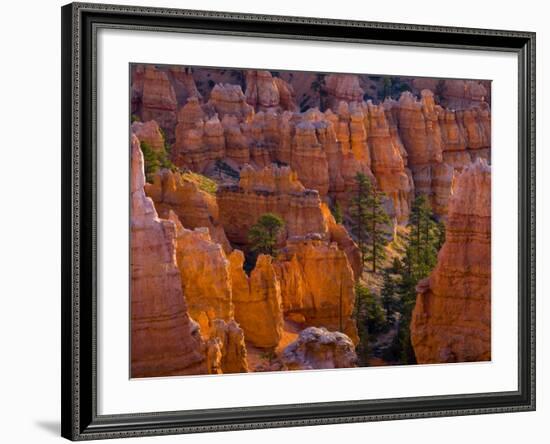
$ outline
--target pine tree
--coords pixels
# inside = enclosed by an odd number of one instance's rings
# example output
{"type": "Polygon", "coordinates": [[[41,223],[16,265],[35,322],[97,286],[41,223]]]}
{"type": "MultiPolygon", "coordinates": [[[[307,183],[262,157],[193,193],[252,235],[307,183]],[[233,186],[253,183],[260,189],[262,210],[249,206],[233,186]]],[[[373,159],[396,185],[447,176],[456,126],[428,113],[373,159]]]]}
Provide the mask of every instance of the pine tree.
{"type": "Polygon", "coordinates": [[[444,222],[440,220],[437,224],[438,233],[437,234],[436,245],[436,249],[439,251],[443,245],[445,241],[446,237],[446,227],[444,222]]]}
{"type": "Polygon", "coordinates": [[[366,244],[368,235],[366,222],[368,209],[367,204],[367,197],[371,191],[371,183],[363,173],[357,173],[355,179],[357,183],[357,189],[356,193],[351,200],[349,212],[351,217],[351,231],[357,240],[357,244],[361,254],[361,263],[364,264],[366,255],[366,244]]]}
{"type": "Polygon", "coordinates": [[[388,270],[383,271],[383,284],[381,292],[381,298],[383,307],[386,313],[386,319],[389,321],[393,320],[397,308],[396,297],[395,293],[396,293],[395,283],[388,270]]]}
{"type": "Polygon", "coordinates": [[[264,213],[258,220],[249,230],[248,237],[251,244],[251,250],[259,254],[268,254],[272,256],[275,256],[277,252],[276,248],[278,234],[284,226],[284,222],[278,215],[271,213],[264,213]]]}
{"type": "Polygon", "coordinates": [[[410,339],[410,323],[412,314],[416,301],[416,287],[419,281],[427,277],[435,266],[437,262],[437,254],[444,240],[444,225],[435,221],[428,201],[425,196],[419,195],[413,203],[409,219],[409,234],[397,289],[399,296],[399,310],[400,314],[398,339],[399,343],[400,360],[404,363],[412,363],[416,362],[410,339]]]}
{"type": "Polygon", "coordinates": [[[359,361],[359,365],[363,366],[367,365],[369,352],[368,347],[367,312],[367,299],[369,296],[369,289],[366,287],[358,283],[355,287],[355,301],[353,315],[357,329],[359,340],[356,346],[356,351],[359,361]]]}
{"type": "Polygon", "coordinates": [[[430,205],[425,195],[419,195],[413,203],[410,214],[408,227],[410,228],[407,249],[407,259],[408,271],[416,281],[425,278],[433,268],[437,260],[438,243],[440,237],[438,225],[434,220],[430,205]]]}
{"type": "Polygon", "coordinates": [[[341,207],[338,201],[337,200],[332,208],[331,206],[331,212],[334,218],[336,223],[342,224],[343,222],[343,215],[341,207]]]}
{"type": "Polygon", "coordinates": [[[389,238],[388,240],[387,228],[390,224],[390,220],[382,205],[382,200],[383,194],[372,188],[372,192],[367,200],[367,204],[370,211],[367,214],[367,222],[370,241],[369,255],[366,259],[371,261],[372,265],[372,270],[375,274],[377,270],[377,264],[382,260],[386,258],[386,251],[384,247],[388,244],[389,238]]]}
{"type": "Polygon", "coordinates": [[[351,201],[350,210],[350,214],[352,219],[351,230],[356,238],[361,254],[361,259],[363,264],[370,260],[372,267],[372,271],[376,272],[378,263],[385,258],[385,246],[388,242],[388,238],[386,230],[390,222],[389,218],[382,205],[382,193],[375,189],[372,184],[370,179],[363,173],[357,173],[355,180],[357,183],[357,192],[351,201]]]}
{"type": "Polygon", "coordinates": [[[353,314],[354,319],[358,330],[359,342],[356,347],[356,351],[359,358],[359,362],[361,366],[367,365],[369,352],[368,339],[368,334],[376,334],[382,332],[386,326],[386,318],[385,313],[376,295],[370,291],[370,289],[361,283],[357,283],[355,287],[355,295],[356,295],[353,314]]]}

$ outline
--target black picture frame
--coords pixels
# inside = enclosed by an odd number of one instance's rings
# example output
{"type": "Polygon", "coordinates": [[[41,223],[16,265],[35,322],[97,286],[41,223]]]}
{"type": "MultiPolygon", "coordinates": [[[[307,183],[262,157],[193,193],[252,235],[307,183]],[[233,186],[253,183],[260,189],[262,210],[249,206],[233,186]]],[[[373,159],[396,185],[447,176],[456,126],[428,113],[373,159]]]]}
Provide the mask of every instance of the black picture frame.
{"type": "Polygon", "coordinates": [[[62,330],[62,437],[77,440],[325,424],[524,411],[535,410],[535,33],[526,32],[294,17],[260,15],[78,3],[72,3],[62,7],[62,79],[62,330]],[[519,170],[519,252],[518,391],[457,395],[249,407],[111,415],[97,415],[96,344],[96,185],[97,176],[96,153],[95,31],[101,27],[109,27],[248,36],[399,45],[512,52],[517,55],[519,70],[519,129],[518,148],[519,170]]]}

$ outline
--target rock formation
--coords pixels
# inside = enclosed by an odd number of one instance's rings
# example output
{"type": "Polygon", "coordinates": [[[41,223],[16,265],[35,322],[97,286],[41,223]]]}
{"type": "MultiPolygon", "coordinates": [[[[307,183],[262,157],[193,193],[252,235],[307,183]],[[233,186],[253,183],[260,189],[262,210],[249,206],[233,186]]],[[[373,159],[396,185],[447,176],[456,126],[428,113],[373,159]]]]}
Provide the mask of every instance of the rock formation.
{"type": "Polygon", "coordinates": [[[266,111],[271,109],[275,110],[279,110],[280,96],[279,91],[273,77],[269,71],[261,70],[246,70],[246,90],[245,94],[247,103],[253,107],[258,111],[266,111]]]}
{"type": "Polygon", "coordinates": [[[490,81],[482,81],[451,79],[417,78],[412,81],[413,87],[418,91],[426,89],[430,90],[438,95],[441,105],[447,108],[462,110],[490,103],[490,81]]]}
{"type": "Polygon", "coordinates": [[[209,343],[209,347],[211,355],[210,363],[211,373],[241,373],[248,372],[247,353],[244,338],[244,332],[234,320],[227,322],[220,319],[215,319],[212,324],[209,343]]]}
{"type": "Polygon", "coordinates": [[[359,83],[359,76],[352,74],[330,74],[325,76],[325,86],[324,88],[328,96],[327,99],[327,106],[333,110],[337,108],[341,102],[354,102],[359,103],[363,101],[364,92],[359,83]]]}
{"type": "Polygon", "coordinates": [[[486,108],[473,108],[462,111],[449,110],[435,104],[433,92],[423,89],[420,102],[409,92],[404,92],[398,102],[389,100],[383,105],[396,121],[399,134],[407,153],[407,162],[412,172],[416,193],[429,195],[434,211],[441,216],[445,216],[447,209],[446,205],[449,195],[454,169],[460,170],[467,166],[477,157],[488,159],[490,144],[490,111],[486,108]]]}
{"type": "Polygon", "coordinates": [[[175,132],[175,144],[173,150],[173,160],[176,165],[189,168],[196,172],[203,173],[207,166],[216,160],[224,157],[225,153],[225,140],[223,127],[216,114],[209,118],[203,110],[196,97],[191,97],[187,102],[179,111],[177,117],[177,124],[175,132]]]}
{"type": "Polygon", "coordinates": [[[366,105],[367,111],[364,118],[368,136],[368,140],[371,156],[371,168],[376,179],[379,190],[385,194],[391,203],[387,209],[389,217],[395,217],[399,223],[406,223],[409,214],[411,202],[414,195],[414,185],[411,172],[406,166],[407,157],[403,156],[403,145],[397,135],[390,130],[390,125],[387,120],[384,104],[374,105],[369,101],[366,105]]]}
{"type": "Polygon", "coordinates": [[[167,72],[169,79],[170,79],[176,95],[179,104],[183,103],[191,97],[195,97],[202,100],[202,94],[198,91],[193,74],[193,68],[188,68],[176,66],[171,66],[167,72]]]}
{"type": "Polygon", "coordinates": [[[328,206],[324,203],[321,203],[321,209],[327,225],[331,242],[335,242],[338,246],[346,255],[354,275],[355,280],[359,279],[362,270],[361,255],[360,251],[357,245],[353,240],[347,230],[343,225],[336,222],[328,206]]]}
{"type": "Polygon", "coordinates": [[[174,212],[170,211],[169,218],[176,225],[176,257],[181,276],[181,283],[184,295],[187,301],[189,314],[200,326],[204,337],[209,336],[213,321],[219,319],[230,321],[233,317],[232,290],[229,263],[220,245],[212,241],[207,228],[197,228],[193,230],[185,229],[174,212]]]}
{"type": "MultiPolygon", "coordinates": [[[[360,279],[368,280],[361,263],[360,253],[346,226],[337,223],[328,206],[340,207],[345,225],[350,222],[349,202],[357,188],[356,173],[364,173],[385,196],[383,204],[393,224],[407,224],[414,195],[426,194],[436,215],[446,222],[447,238],[431,276],[420,284],[410,332],[418,363],[490,360],[490,175],[491,121],[489,82],[401,78],[389,86],[393,98],[403,84],[410,88],[396,100],[389,98],[376,104],[364,97],[378,97],[383,79],[358,75],[274,72],[255,70],[218,70],[146,65],[131,65],[132,156],[132,376],[198,373],[227,373],[263,370],[347,367],[357,365],[352,343],[359,341],[353,315],[355,283],[360,279]],[[260,255],[249,277],[244,269],[244,253],[250,253],[248,231],[265,212],[278,214],[286,223],[277,240],[278,257],[260,255]],[[165,150],[176,167],[147,174],[152,183],[143,183],[140,140],[157,153],[165,150]],[[266,351],[278,353],[300,329],[305,329],[296,341],[271,363],[259,356],[266,351]]],[[[401,255],[399,241],[391,255],[401,255]]],[[[394,233],[404,233],[406,228],[395,228],[394,233]]]]}
{"type": "Polygon", "coordinates": [[[207,373],[206,350],[198,325],[190,319],[181,285],[180,275],[176,261],[175,241],[176,237],[175,224],[171,221],[159,219],[152,201],[146,197],[143,188],[145,181],[142,155],[137,137],[132,136],[131,191],[131,356],[131,377],[145,377],[207,373]]]}
{"type": "Polygon", "coordinates": [[[155,120],[151,120],[146,122],[134,122],[131,127],[131,132],[137,136],[140,142],[146,142],[152,150],[157,152],[161,152],[165,150],[165,141],[160,128],[155,120]]]}
{"type": "Polygon", "coordinates": [[[197,183],[187,176],[163,168],[153,176],[153,183],[146,183],[145,188],[147,195],[153,199],[157,211],[161,217],[167,218],[170,210],[174,211],[184,227],[191,229],[203,227],[208,228],[212,240],[222,245],[225,252],[230,252],[231,248],[219,219],[219,208],[215,197],[207,192],[200,189],[197,183]]]}
{"type": "Polygon", "coordinates": [[[356,342],[358,338],[355,323],[352,316],[355,299],[354,286],[354,274],[344,252],[338,248],[337,244],[309,237],[291,238],[278,256],[275,266],[280,283],[283,309],[286,314],[298,314],[303,317],[305,325],[325,327],[329,329],[344,332],[356,342]]]}
{"type": "Polygon", "coordinates": [[[325,113],[326,119],[331,122],[335,133],[337,150],[336,154],[329,157],[329,161],[338,171],[331,171],[330,176],[333,180],[329,192],[346,208],[349,197],[349,192],[356,188],[356,173],[363,173],[374,182],[375,178],[371,170],[371,157],[367,142],[367,136],[362,109],[354,102],[351,106],[344,102],[340,102],[335,113],[329,110],[325,113]]]}
{"type": "Polygon", "coordinates": [[[240,86],[241,85],[225,84],[217,84],[211,91],[208,105],[213,108],[220,118],[222,118],[226,115],[232,115],[237,117],[241,121],[245,122],[250,120],[254,114],[254,108],[247,103],[246,98],[240,86]]]}
{"type": "Polygon", "coordinates": [[[220,220],[230,241],[242,247],[246,247],[248,243],[248,233],[250,228],[263,213],[276,213],[285,220],[285,237],[302,236],[312,232],[320,233],[324,237],[328,237],[328,229],[320,206],[321,202],[318,191],[305,189],[298,179],[296,173],[287,167],[270,166],[258,171],[249,166],[245,166],[241,171],[239,185],[232,185],[220,186],[217,193],[220,220]]]}
{"type": "Polygon", "coordinates": [[[229,255],[231,277],[233,284],[233,301],[235,309],[235,319],[244,331],[246,340],[258,348],[273,348],[277,346],[281,338],[283,329],[283,320],[281,304],[281,289],[273,267],[271,256],[261,255],[257,258],[256,265],[249,278],[243,270],[244,256],[240,250],[235,250],[229,255]]]}
{"type": "Polygon", "coordinates": [[[151,65],[146,65],[143,77],[143,85],[141,105],[141,116],[143,121],[155,120],[165,132],[170,143],[174,138],[174,132],[176,121],[177,102],[174,90],[165,72],[159,70],[151,65]]]}
{"type": "Polygon", "coordinates": [[[417,288],[418,294],[411,322],[411,338],[417,361],[423,363],[482,361],[491,360],[491,173],[490,168],[484,160],[478,159],[475,163],[468,167],[457,177],[449,203],[445,242],[439,253],[437,265],[428,279],[420,282],[417,288]]]}
{"type": "Polygon", "coordinates": [[[273,78],[279,94],[279,104],[283,110],[295,112],[300,110],[299,109],[296,103],[296,97],[294,89],[291,84],[279,77],[273,78]]]}
{"type": "Polygon", "coordinates": [[[285,366],[290,370],[328,369],[357,367],[357,356],[355,352],[355,347],[351,339],[344,334],[339,332],[332,332],[324,328],[309,327],[300,332],[298,339],[286,347],[282,355],[282,360],[285,366]]]}

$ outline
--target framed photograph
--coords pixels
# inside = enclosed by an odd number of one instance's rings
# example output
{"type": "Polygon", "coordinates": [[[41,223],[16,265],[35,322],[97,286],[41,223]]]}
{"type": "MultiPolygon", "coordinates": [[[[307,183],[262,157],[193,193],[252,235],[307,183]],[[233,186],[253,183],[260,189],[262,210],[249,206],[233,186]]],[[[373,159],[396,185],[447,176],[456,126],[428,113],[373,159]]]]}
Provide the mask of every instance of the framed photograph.
{"type": "Polygon", "coordinates": [[[62,436],[78,440],[535,410],[535,33],[525,32],[105,5],[73,3],[62,7],[62,436]]]}

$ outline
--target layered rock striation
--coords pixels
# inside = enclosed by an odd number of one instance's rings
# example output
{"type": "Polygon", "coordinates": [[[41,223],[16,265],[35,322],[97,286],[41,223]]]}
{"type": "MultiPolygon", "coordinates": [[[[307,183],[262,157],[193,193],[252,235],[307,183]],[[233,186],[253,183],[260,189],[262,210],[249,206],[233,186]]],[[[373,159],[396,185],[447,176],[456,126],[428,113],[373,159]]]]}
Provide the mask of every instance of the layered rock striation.
{"type": "Polygon", "coordinates": [[[144,122],[154,119],[165,132],[170,143],[174,141],[174,133],[176,121],[177,101],[174,89],[166,73],[158,69],[151,65],[146,65],[143,75],[143,81],[141,82],[138,75],[135,87],[135,95],[139,94],[140,85],[142,85],[141,96],[141,117],[144,122]]]}
{"type": "Polygon", "coordinates": [[[411,324],[411,340],[418,363],[430,363],[484,361],[491,360],[491,169],[484,160],[478,159],[457,177],[449,203],[448,216],[446,227],[446,240],[439,253],[437,265],[428,279],[420,282],[417,288],[418,293],[411,324]]]}
{"type": "Polygon", "coordinates": [[[133,136],[131,141],[132,153],[131,176],[131,374],[133,378],[207,373],[206,347],[200,333],[199,326],[189,317],[187,304],[182,291],[180,276],[176,259],[176,227],[172,221],[159,219],[152,201],[146,197],[143,188],[145,181],[142,155],[137,137],[133,136]]]}
{"type": "Polygon", "coordinates": [[[355,323],[352,316],[355,301],[354,284],[354,273],[344,252],[338,248],[337,244],[310,237],[290,238],[277,258],[275,267],[281,289],[282,306],[285,314],[295,318],[297,313],[303,320],[304,325],[313,326],[322,326],[332,330],[344,332],[356,342],[358,338],[355,323]]]}
{"type": "Polygon", "coordinates": [[[244,255],[240,250],[235,250],[229,255],[231,277],[233,285],[233,301],[235,309],[235,319],[244,331],[246,340],[255,346],[261,348],[273,349],[279,344],[283,330],[283,317],[281,297],[281,288],[274,270],[271,256],[261,255],[257,258],[256,265],[249,278],[243,269],[244,255]]]}
{"type": "Polygon", "coordinates": [[[246,248],[248,244],[248,233],[251,227],[262,214],[269,213],[277,214],[285,220],[285,229],[281,243],[288,237],[297,236],[303,236],[311,232],[320,233],[322,237],[328,237],[328,228],[322,212],[319,194],[316,190],[307,190],[297,178],[297,174],[287,167],[270,166],[258,171],[250,166],[245,166],[241,171],[239,185],[232,185],[220,186],[217,193],[220,219],[229,240],[242,248],[246,248]]]}
{"type": "Polygon", "coordinates": [[[249,371],[247,359],[247,352],[244,337],[244,332],[234,320],[227,322],[220,319],[215,319],[212,324],[208,344],[210,373],[218,374],[225,373],[245,373],[249,371]]]}
{"type": "Polygon", "coordinates": [[[162,169],[153,176],[153,183],[145,183],[145,190],[148,196],[152,198],[156,208],[161,217],[168,218],[170,210],[174,211],[184,227],[192,229],[203,227],[208,228],[211,238],[222,246],[225,252],[229,253],[231,248],[220,220],[218,203],[215,196],[200,189],[198,184],[183,174],[166,169],[162,169]]]}
{"type": "Polygon", "coordinates": [[[421,99],[417,100],[410,92],[404,92],[398,101],[388,100],[383,104],[396,121],[400,138],[407,153],[408,165],[412,172],[416,192],[430,196],[433,210],[443,217],[447,211],[447,202],[451,187],[454,169],[460,170],[469,165],[477,158],[489,158],[490,144],[490,112],[486,104],[458,112],[435,104],[433,92],[424,89],[421,94],[421,99]]]}
{"type": "Polygon", "coordinates": [[[161,130],[159,126],[155,120],[150,120],[146,122],[134,122],[131,126],[131,132],[138,138],[140,142],[146,142],[151,149],[156,152],[161,152],[165,151],[165,142],[164,137],[161,130]]]}
{"type": "Polygon", "coordinates": [[[181,284],[188,306],[189,315],[199,323],[203,336],[209,336],[214,320],[219,319],[227,321],[233,319],[233,309],[231,279],[229,269],[229,263],[220,244],[212,241],[207,228],[198,228],[190,230],[183,227],[175,213],[170,210],[169,219],[176,225],[176,257],[181,276],[181,284]]]}
{"type": "Polygon", "coordinates": [[[325,76],[325,82],[324,89],[327,94],[327,107],[334,109],[342,102],[351,103],[349,102],[362,103],[365,92],[361,87],[358,76],[353,74],[330,74],[325,76]]]}

